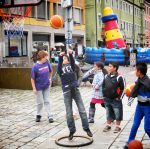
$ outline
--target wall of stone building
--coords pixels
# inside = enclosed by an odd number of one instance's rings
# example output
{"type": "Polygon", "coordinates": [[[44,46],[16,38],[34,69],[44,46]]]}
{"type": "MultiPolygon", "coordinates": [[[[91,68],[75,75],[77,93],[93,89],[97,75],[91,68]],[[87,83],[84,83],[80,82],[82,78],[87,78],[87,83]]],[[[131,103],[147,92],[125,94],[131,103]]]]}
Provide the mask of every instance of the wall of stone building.
{"type": "MultiPolygon", "coordinates": [[[[12,66],[8,68],[4,67],[2,68],[1,66],[0,71],[0,88],[13,89],[17,89],[30,90],[32,89],[31,84],[31,67],[26,68],[20,67],[14,67],[14,65],[12,65],[12,66]]],[[[54,79],[53,77],[53,81],[52,85],[55,86],[60,82],[59,79],[58,75],[54,74],[56,73],[57,65],[53,64],[55,65],[52,65],[53,69],[53,76],[55,75],[54,79]]]]}

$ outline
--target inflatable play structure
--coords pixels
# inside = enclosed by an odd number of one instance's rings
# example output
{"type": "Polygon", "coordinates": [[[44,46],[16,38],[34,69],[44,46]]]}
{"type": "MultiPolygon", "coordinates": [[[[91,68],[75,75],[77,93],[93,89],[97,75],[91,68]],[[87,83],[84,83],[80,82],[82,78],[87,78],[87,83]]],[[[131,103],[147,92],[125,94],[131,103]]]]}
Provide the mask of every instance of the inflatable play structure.
{"type": "Polygon", "coordinates": [[[126,45],[123,38],[117,23],[118,18],[116,14],[114,14],[112,9],[109,7],[105,7],[107,8],[104,8],[102,20],[104,27],[104,31],[106,46],[109,49],[116,48],[120,49],[118,48],[125,48],[126,46],[126,45]]]}
{"type": "MultiPolygon", "coordinates": [[[[124,50],[126,47],[126,45],[122,36],[119,28],[117,22],[117,17],[113,12],[113,10],[109,7],[105,7],[104,10],[102,20],[104,27],[104,33],[106,48],[102,48],[88,47],[85,49],[85,61],[88,63],[93,63],[97,61],[100,61],[101,59],[102,54],[104,53],[105,57],[105,64],[107,64],[110,62],[116,62],[120,64],[121,65],[123,65],[125,60],[124,51],[124,50]]],[[[137,62],[143,62],[150,63],[150,48],[136,48],[137,52],[137,62]]],[[[130,53],[132,53],[132,48],[130,48],[130,53]]]]}
{"type": "MultiPolygon", "coordinates": [[[[110,50],[111,49],[105,48],[95,48],[87,47],[85,50],[85,61],[88,63],[93,63],[97,61],[100,61],[101,60],[101,56],[103,52],[105,55],[105,64],[109,64],[107,63],[114,61],[112,62],[116,62],[120,64],[121,65],[125,64],[124,63],[124,58],[125,60],[124,53],[124,49],[116,49],[114,48],[110,50]]],[[[135,49],[137,49],[137,62],[143,62],[150,63],[150,48],[139,48],[141,47],[135,49]]],[[[132,48],[130,48],[130,53],[132,53],[132,48]]]]}

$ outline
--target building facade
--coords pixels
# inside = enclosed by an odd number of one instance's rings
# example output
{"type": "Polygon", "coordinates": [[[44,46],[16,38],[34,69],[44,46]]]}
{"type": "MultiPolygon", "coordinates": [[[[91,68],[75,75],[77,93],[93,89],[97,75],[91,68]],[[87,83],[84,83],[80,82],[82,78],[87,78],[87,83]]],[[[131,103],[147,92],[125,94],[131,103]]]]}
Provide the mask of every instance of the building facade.
{"type": "Polygon", "coordinates": [[[144,16],[145,20],[145,45],[146,47],[150,47],[150,2],[146,1],[145,2],[145,18],[144,16]]]}
{"type": "Polygon", "coordinates": [[[95,46],[100,47],[98,46],[103,46],[103,41],[104,37],[103,30],[103,25],[101,19],[101,18],[103,14],[103,9],[106,7],[111,7],[113,10],[116,15],[117,13],[118,19],[118,23],[123,36],[127,44],[130,44],[132,47],[133,43],[135,46],[143,45],[144,41],[144,38],[142,38],[144,35],[144,1],[142,0],[94,0],[87,0],[86,3],[86,27],[87,25],[86,32],[86,40],[87,46],[95,46]],[[133,25],[134,23],[134,27],[133,29],[133,25]]]}
{"type": "MultiPolygon", "coordinates": [[[[32,55],[32,51],[36,50],[37,48],[49,51],[52,47],[53,49],[57,43],[65,43],[65,32],[64,28],[58,29],[53,29],[50,25],[50,20],[51,16],[58,14],[64,17],[64,11],[61,6],[61,0],[44,0],[41,4],[32,8],[32,12],[30,13],[29,17],[25,19],[24,28],[24,34],[22,38],[20,37],[9,38],[6,36],[6,32],[3,24],[0,24],[1,26],[0,35],[1,33],[0,41],[1,45],[0,46],[0,61],[4,60],[2,59],[7,59],[7,61],[11,62],[26,63],[30,63],[32,55]],[[13,51],[18,51],[14,53],[13,51]]],[[[84,0],[73,0],[73,19],[74,23],[73,34],[73,43],[80,42],[84,43],[85,39],[85,5],[84,0]]]]}

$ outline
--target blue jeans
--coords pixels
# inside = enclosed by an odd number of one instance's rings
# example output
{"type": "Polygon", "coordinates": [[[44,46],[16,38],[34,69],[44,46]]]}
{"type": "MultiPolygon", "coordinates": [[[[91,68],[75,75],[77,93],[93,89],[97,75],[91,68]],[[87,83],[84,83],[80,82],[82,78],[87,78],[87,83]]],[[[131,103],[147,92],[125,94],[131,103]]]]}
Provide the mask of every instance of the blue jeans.
{"type": "Polygon", "coordinates": [[[141,121],[143,118],[144,116],[144,127],[145,131],[148,135],[150,138],[150,106],[142,106],[138,104],[137,105],[136,109],[133,123],[130,133],[128,141],[128,143],[135,139],[136,134],[141,122],[141,121]]]}
{"type": "Polygon", "coordinates": [[[71,132],[75,132],[76,130],[75,124],[73,116],[73,113],[72,102],[74,98],[74,102],[75,101],[78,108],[82,123],[83,129],[85,130],[89,128],[89,126],[87,116],[84,105],[83,106],[83,101],[82,101],[80,93],[78,88],[73,88],[75,89],[71,89],[65,92],[64,93],[64,101],[66,110],[67,122],[68,127],[70,131],[71,132]]]}
{"type": "Polygon", "coordinates": [[[103,100],[105,101],[106,113],[107,120],[113,120],[122,121],[123,119],[123,108],[122,101],[120,100],[106,98],[103,100]]]}

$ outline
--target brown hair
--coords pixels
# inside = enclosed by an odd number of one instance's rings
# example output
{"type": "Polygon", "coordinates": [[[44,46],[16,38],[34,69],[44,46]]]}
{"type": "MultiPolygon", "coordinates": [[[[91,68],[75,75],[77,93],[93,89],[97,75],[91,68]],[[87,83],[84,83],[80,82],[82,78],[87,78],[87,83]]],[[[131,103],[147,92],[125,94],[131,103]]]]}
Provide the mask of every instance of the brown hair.
{"type": "Polygon", "coordinates": [[[95,64],[98,68],[102,69],[102,71],[104,75],[108,74],[107,70],[104,68],[104,64],[101,62],[95,62],[95,64]]]}
{"type": "Polygon", "coordinates": [[[39,51],[37,55],[38,60],[40,60],[45,57],[48,56],[48,52],[47,52],[43,50],[41,51],[39,51]]]}
{"type": "Polygon", "coordinates": [[[68,61],[70,61],[69,57],[66,53],[63,57],[66,57],[68,61]]]}
{"type": "Polygon", "coordinates": [[[102,69],[104,68],[104,64],[101,62],[97,62],[93,63],[99,68],[102,69]]]}

